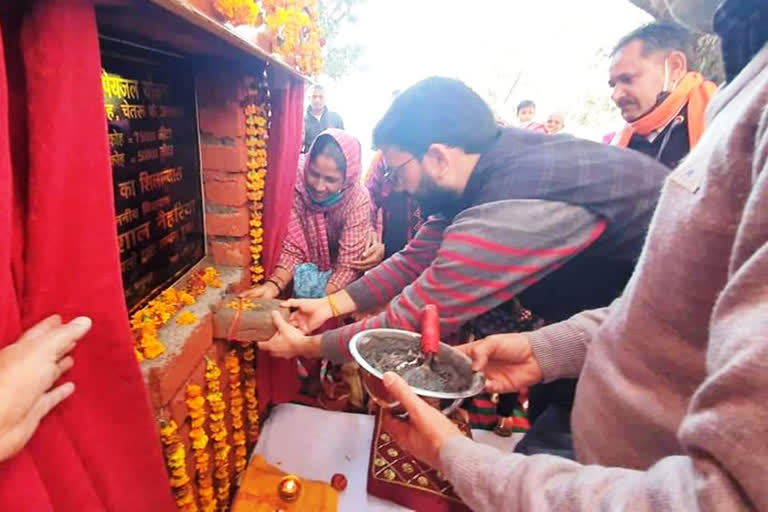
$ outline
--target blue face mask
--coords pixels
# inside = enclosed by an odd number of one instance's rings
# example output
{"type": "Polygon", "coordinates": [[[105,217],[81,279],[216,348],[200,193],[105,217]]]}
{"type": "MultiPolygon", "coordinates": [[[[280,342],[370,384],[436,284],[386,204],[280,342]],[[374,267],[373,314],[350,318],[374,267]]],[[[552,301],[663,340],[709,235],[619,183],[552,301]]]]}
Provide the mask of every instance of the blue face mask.
{"type": "MultiPolygon", "coordinates": [[[[325,199],[321,201],[317,201],[312,199],[313,204],[323,207],[329,207],[334,205],[338,203],[342,198],[342,191],[340,190],[331,194],[325,199]]],[[[311,189],[307,186],[305,186],[311,199],[312,197],[312,193],[311,189]]]]}

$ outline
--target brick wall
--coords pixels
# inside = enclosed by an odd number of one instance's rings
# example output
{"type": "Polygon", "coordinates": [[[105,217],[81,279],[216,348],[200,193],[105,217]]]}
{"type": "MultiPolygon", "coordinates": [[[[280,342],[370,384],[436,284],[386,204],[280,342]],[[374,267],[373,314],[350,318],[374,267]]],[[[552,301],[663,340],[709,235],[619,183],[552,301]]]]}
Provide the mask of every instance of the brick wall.
{"type": "Polygon", "coordinates": [[[251,285],[247,269],[250,263],[249,228],[249,214],[246,193],[246,179],[245,116],[241,102],[244,94],[243,85],[246,75],[235,70],[212,66],[202,69],[197,78],[199,123],[203,182],[206,210],[206,225],[209,253],[214,263],[221,265],[234,266],[242,268],[242,278],[235,286],[237,290],[244,289],[251,285]]]}

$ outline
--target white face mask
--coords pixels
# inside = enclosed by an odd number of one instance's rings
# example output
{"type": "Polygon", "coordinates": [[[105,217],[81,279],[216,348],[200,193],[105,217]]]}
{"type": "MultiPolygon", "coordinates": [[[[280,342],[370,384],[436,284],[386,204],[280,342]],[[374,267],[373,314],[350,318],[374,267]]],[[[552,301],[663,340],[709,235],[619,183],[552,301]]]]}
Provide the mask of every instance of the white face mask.
{"type": "Polygon", "coordinates": [[[669,81],[669,62],[668,58],[665,58],[664,63],[664,80],[662,92],[668,92],[675,89],[679,81],[680,80],[676,80],[670,84],[669,81]]]}
{"type": "Polygon", "coordinates": [[[713,21],[714,15],[718,7],[725,0],[664,0],[667,6],[676,20],[689,28],[702,32],[713,33],[713,21]]]}

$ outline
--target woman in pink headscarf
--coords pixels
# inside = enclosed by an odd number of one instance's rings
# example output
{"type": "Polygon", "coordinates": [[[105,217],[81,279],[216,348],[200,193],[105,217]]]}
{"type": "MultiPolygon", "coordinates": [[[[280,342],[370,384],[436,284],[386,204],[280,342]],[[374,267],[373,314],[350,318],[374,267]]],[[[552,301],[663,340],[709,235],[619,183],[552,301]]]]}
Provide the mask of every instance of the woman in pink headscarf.
{"type": "Polygon", "coordinates": [[[361,275],[352,265],[364,251],[369,234],[372,230],[368,192],[360,182],[361,166],[361,144],[355,137],[339,129],[327,129],[315,139],[297,179],[288,230],[275,271],[263,284],[245,292],[242,296],[273,298],[281,294],[293,280],[294,295],[300,297],[321,297],[343,288],[361,275]]]}

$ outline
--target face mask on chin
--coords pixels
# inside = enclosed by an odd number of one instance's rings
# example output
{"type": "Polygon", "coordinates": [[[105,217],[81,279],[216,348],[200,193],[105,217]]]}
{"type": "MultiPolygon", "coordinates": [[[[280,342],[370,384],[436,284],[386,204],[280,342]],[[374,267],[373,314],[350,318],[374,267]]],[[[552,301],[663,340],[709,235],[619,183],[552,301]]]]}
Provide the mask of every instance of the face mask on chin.
{"type": "Polygon", "coordinates": [[[674,18],[680,23],[685,26],[700,32],[713,33],[713,20],[715,12],[723,0],[664,0],[674,18]]]}

